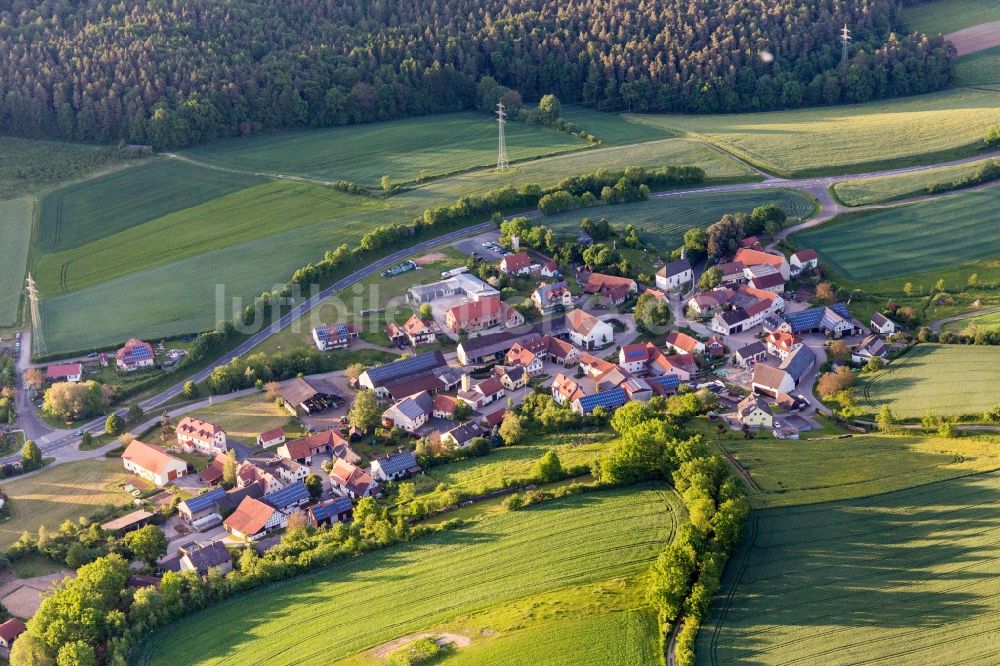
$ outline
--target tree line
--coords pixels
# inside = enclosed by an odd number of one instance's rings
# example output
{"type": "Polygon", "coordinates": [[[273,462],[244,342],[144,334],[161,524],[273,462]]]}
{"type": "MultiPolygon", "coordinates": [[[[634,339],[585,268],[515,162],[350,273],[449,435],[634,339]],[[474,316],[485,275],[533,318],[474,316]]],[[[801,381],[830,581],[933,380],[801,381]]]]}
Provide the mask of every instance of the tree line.
{"type": "Polygon", "coordinates": [[[954,73],[955,49],[942,38],[908,33],[895,2],[840,3],[833,0],[667,0],[655,3],[623,3],[612,0],[580,0],[568,12],[561,0],[409,0],[393,3],[369,0],[204,3],[199,0],[99,2],[95,0],[36,2],[1,0],[0,5],[0,125],[13,134],[102,142],[129,142],[172,148],[269,129],[332,126],[492,106],[498,97],[538,99],[547,94],[604,109],[685,112],[736,112],[855,102],[934,91],[948,85],[954,73]],[[846,62],[841,62],[838,32],[847,23],[855,37],[846,62]]]}

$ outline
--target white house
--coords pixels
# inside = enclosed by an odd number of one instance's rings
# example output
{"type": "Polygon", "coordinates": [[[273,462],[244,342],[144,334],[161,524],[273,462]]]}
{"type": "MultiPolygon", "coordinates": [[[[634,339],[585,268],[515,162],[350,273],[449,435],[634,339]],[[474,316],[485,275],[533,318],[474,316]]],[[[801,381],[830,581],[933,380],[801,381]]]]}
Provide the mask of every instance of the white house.
{"type": "Polygon", "coordinates": [[[408,396],[397,402],[383,412],[382,421],[384,426],[390,428],[399,426],[410,433],[414,432],[426,423],[433,410],[434,399],[428,391],[421,392],[408,396]]]}
{"type": "Polygon", "coordinates": [[[665,338],[665,347],[679,354],[689,354],[704,353],[705,349],[704,343],[680,331],[671,331],[665,338]]]}
{"type": "Polygon", "coordinates": [[[877,335],[873,334],[864,338],[852,352],[852,362],[859,365],[865,364],[874,357],[878,357],[884,361],[888,358],[888,349],[885,343],[877,335]]]}
{"type": "Polygon", "coordinates": [[[377,458],[371,462],[371,476],[378,481],[391,481],[406,478],[420,472],[421,469],[417,463],[412,451],[401,451],[397,453],[391,453],[377,458]]]}
{"type": "Polygon", "coordinates": [[[57,364],[51,365],[46,368],[46,380],[54,382],[59,381],[71,382],[76,383],[82,381],[82,364],[76,363],[71,363],[67,364],[57,364]]]}
{"type": "Polygon", "coordinates": [[[155,357],[152,346],[148,343],[132,338],[127,341],[123,347],[116,352],[116,362],[118,370],[122,372],[132,372],[144,368],[152,367],[155,362],[155,357]]]}
{"type": "Polygon", "coordinates": [[[175,432],[179,447],[187,452],[197,451],[202,454],[211,456],[228,451],[227,435],[223,429],[205,421],[190,417],[185,417],[177,424],[175,432]]]}
{"type": "Polygon", "coordinates": [[[614,331],[611,325],[580,309],[576,309],[569,312],[566,316],[565,321],[570,340],[576,346],[586,350],[600,349],[611,344],[614,339],[614,331]]]}
{"type": "Polygon", "coordinates": [[[368,473],[347,461],[337,458],[330,472],[332,490],[336,495],[353,499],[359,499],[371,496],[378,496],[380,492],[379,485],[368,473]]]}
{"type": "Polygon", "coordinates": [[[816,251],[812,249],[804,249],[792,254],[789,262],[792,275],[798,275],[804,272],[815,269],[818,265],[818,257],[816,251]]]}
{"type": "Polygon", "coordinates": [[[258,434],[257,443],[258,447],[269,448],[280,445],[285,443],[286,437],[284,430],[281,428],[277,428],[266,432],[258,434]]]}
{"type": "Polygon", "coordinates": [[[163,487],[175,480],[186,475],[187,471],[187,465],[185,461],[168,454],[163,448],[133,439],[122,455],[124,468],[129,471],[159,487],[163,487]]]}
{"type": "Polygon", "coordinates": [[[499,265],[499,270],[503,273],[509,275],[524,275],[530,272],[532,263],[528,254],[524,252],[515,253],[507,255],[500,260],[499,265]]]}
{"type": "Polygon", "coordinates": [[[317,349],[321,351],[327,351],[345,348],[349,346],[352,340],[359,337],[359,333],[354,324],[339,322],[340,323],[328,324],[324,323],[313,329],[312,336],[317,349]]]}
{"type": "Polygon", "coordinates": [[[737,406],[737,410],[741,423],[745,426],[755,428],[771,428],[773,425],[773,415],[768,405],[763,399],[756,395],[750,394],[743,399],[737,406]]]}
{"type": "Polygon", "coordinates": [[[786,281],[790,278],[791,274],[789,263],[783,254],[767,252],[762,250],[747,248],[740,248],[735,255],[734,262],[742,263],[744,267],[748,267],[760,265],[768,265],[773,267],[779,271],[781,275],[786,281]]]}
{"type": "Polygon", "coordinates": [[[891,320],[881,313],[875,312],[871,318],[870,324],[873,332],[886,336],[894,334],[898,329],[897,325],[891,320]]]}
{"type": "Polygon", "coordinates": [[[689,262],[685,259],[681,259],[667,264],[658,271],[655,276],[655,283],[657,288],[663,291],[676,290],[680,288],[684,285],[693,281],[693,271],[689,262]]]}

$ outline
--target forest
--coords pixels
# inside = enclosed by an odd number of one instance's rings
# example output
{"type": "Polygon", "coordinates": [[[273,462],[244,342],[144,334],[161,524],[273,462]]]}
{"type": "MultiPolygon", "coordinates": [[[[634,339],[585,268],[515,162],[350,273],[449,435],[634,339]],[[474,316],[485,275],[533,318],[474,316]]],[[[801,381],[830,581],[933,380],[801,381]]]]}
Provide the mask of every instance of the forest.
{"type": "Polygon", "coordinates": [[[7,133],[105,143],[126,142],[174,148],[274,128],[333,126],[462,109],[492,107],[498,95],[534,100],[545,94],[601,109],[700,113],[750,111],[856,102],[928,92],[947,86],[954,73],[955,49],[941,38],[908,33],[894,0],[845,3],[833,0],[397,0],[0,0],[0,125],[7,133]],[[848,59],[842,63],[839,31],[846,23],[854,35],[848,59]]]}

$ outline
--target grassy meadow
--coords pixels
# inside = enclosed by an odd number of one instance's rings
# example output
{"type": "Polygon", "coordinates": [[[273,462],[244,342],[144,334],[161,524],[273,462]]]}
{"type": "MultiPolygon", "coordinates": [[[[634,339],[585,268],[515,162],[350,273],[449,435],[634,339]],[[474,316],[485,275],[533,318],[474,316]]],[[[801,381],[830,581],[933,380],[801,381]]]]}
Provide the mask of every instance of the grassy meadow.
{"type": "Polygon", "coordinates": [[[986,473],[862,499],[752,513],[743,545],[727,568],[721,589],[699,634],[696,649],[699,664],[950,664],[995,665],[1000,618],[1000,474],[986,473]]]}
{"type": "Polygon", "coordinates": [[[889,176],[835,182],[833,189],[838,199],[847,206],[862,206],[889,202],[927,194],[927,188],[935,184],[955,182],[965,177],[972,176],[988,163],[998,161],[994,159],[985,159],[963,164],[889,176]]]}
{"type": "Polygon", "coordinates": [[[749,474],[760,491],[749,489],[749,498],[754,508],[771,508],[833,501],[885,493],[974,473],[1000,469],[1000,437],[989,435],[948,439],[919,433],[903,435],[857,435],[843,439],[833,437],[788,441],[763,438],[716,441],[714,445],[729,453],[749,474]]]}
{"type": "Polygon", "coordinates": [[[404,635],[542,593],[577,587],[642,572],[651,562],[675,530],[679,501],[663,486],[654,486],[587,494],[512,513],[497,514],[476,523],[330,566],[318,572],[257,590],[181,619],[150,639],[150,665],[264,664],[288,659],[292,649],[299,664],[328,664],[404,635]],[[215,628],[211,633],[193,630],[207,622],[215,628]],[[351,620],[345,623],[342,609],[351,607],[351,620]],[[405,586],[386,584],[405,579],[405,586]]]}
{"type": "Polygon", "coordinates": [[[1000,240],[996,233],[1000,218],[1000,186],[945,195],[935,200],[866,213],[848,215],[790,237],[797,246],[815,248],[824,264],[851,283],[864,283],[887,278],[940,270],[994,257],[1000,255],[1000,240]]]}
{"type": "Polygon", "coordinates": [[[636,121],[712,142],[772,173],[785,176],[833,175],[939,162],[975,154],[982,146],[982,138],[988,128],[997,122],[996,108],[998,103],[996,92],[969,88],[952,90],[914,97],[863,104],[746,114],[692,116],[670,115],[631,115],[636,121]]]}
{"type": "MultiPolygon", "coordinates": [[[[395,183],[403,183],[496,164],[497,128],[495,118],[487,114],[455,113],[398,120],[374,124],[305,131],[263,134],[211,143],[186,150],[184,154],[194,160],[231,169],[333,180],[342,179],[377,188],[382,176],[387,175],[395,183]]],[[[513,161],[587,148],[588,144],[570,134],[520,122],[508,122],[505,132],[509,159],[513,161]]]]}
{"type": "Polygon", "coordinates": [[[908,28],[912,31],[925,33],[929,35],[946,34],[968,27],[997,20],[1000,15],[1000,7],[995,0],[933,0],[903,7],[903,16],[908,28]]]}
{"type": "Polygon", "coordinates": [[[66,519],[74,520],[83,515],[89,515],[104,504],[126,504],[132,499],[119,486],[127,476],[120,459],[108,460],[82,460],[53,466],[31,476],[4,480],[3,489],[10,502],[12,518],[0,524],[0,548],[6,549],[18,539],[23,531],[36,532],[41,524],[54,531],[66,519]]]}
{"type": "Polygon", "coordinates": [[[32,233],[34,201],[32,197],[23,197],[16,199],[0,201],[0,328],[14,325],[18,319],[20,299],[23,289],[32,233]]]}
{"type": "Polygon", "coordinates": [[[599,219],[603,217],[616,226],[635,225],[642,237],[663,250],[671,250],[679,245],[688,229],[695,226],[705,227],[717,221],[724,213],[751,212],[753,208],[770,203],[780,206],[789,217],[809,217],[814,209],[814,202],[810,197],[796,191],[780,189],[689,194],[650,199],[646,201],[610,206],[579,209],[540,218],[541,223],[564,235],[575,235],[583,218],[599,219]]]}
{"type": "Polygon", "coordinates": [[[676,132],[669,129],[640,122],[626,114],[596,111],[585,107],[564,105],[561,110],[561,116],[566,120],[575,124],[582,129],[596,136],[606,145],[619,145],[653,141],[676,136],[676,132]]]}
{"type": "Polygon", "coordinates": [[[876,413],[883,405],[889,405],[895,415],[902,418],[920,418],[929,411],[938,416],[979,415],[1000,402],[1000,348],[984,346],[920,344],[891,363],[888,368],[864,382],[862,404],[876,413]]]}
{"type": "Polygon", "coordinates": [[[301,426],[296,423],[289,423],[292,417],[287,411],[279,407],[264,392],[244,397],[223,401],[191,411],[184,415],[208,421],[225,430],[228,437],[236,439],[249,446],[254,446],[258,434],[280,427],[284,428],[289,438],[301,434],[301,426]]]}
{"type": "MultiPolygon", "coordinates": [[[[958,61],[955,81],[955,85],[970,86],[993,84],[1000,84],[1000,45],[963,56],[958,61]]],[[[1000,17],[1000,6],[996,13],[1000,17]]]]}
{"type": "Polygon", "coordinates": [[[101,170],[118,166],[123,159],[120,153],[112,147],[0,136],[0,200],[19,197],[31,193],[41,192],[59,183],[88,176],[101,170]]]}
{"type": "Polygon", "coordinates": [[[974,335],[976,330],[992,330],[1000,328],[1000,312],[993,312],[979,315],[965,319],[947,323],[943,325],[942,330],[969,335],[974,335]]]}

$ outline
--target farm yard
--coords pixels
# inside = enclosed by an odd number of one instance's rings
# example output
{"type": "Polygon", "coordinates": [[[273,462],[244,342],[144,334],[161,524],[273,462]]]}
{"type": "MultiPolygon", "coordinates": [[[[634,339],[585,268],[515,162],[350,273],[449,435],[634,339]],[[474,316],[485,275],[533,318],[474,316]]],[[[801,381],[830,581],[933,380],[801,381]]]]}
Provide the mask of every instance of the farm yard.
{"type": "Polygon", "coordinates": [[[665,487],[653,486],[586,494],[518,512],[508,512],[413,542],[338,563],[321,571],[267,587],[248,595],[243,595],[184,618],[153,635],[149,645],[155,652],[148,657],[151,665],[184,664],[265,663],[279,659],[294,647],[297,664],[329,663],[415,631],[423,631],[451,619],[511,603],[523,597],[590,584],[644,571],[673,533],[681,503],[665,487]],[[352,622],[343,622],[342,608],[351,607],[352,622]],[[192,631],[206,622],[216,628],[211,632],[192,631]],[[406,586],[386,585],[386,581],[406,579],[406,586]]]}
{"type": "Polygon", "coordinates": [[[696,651],[699,664],[753,663],[758,664],[820,663],[827,664],[928,663],[996,664],[996,636],[1000,630],[1000,540],[1000,475],[992,472],[862,499],[752,513],[743,547],[734,555],[709,616],[699,633],[696,651]]]}
{"type": "Polygon", "coordinates": [[[865,382],[863,404],[875,413],[884,405],[888,405],[897,417],[913,419],[921,417],[928,412],[941,416],[971,415],[978,418],[985,410],[997,405],[1000,394],[1000,348],[988,346],[969,346],[920,344],[896,360],[886,369],[865,382]]]}
{"type": "Polygon", "coordinates": [[[31,476],[3,481],[3,490],[11,502],[12,519],[0,524],[0,547],[6,549],[16,541],[24,531],[35,532],[41,524],[55,530],[63,520],[76,520],[79,516],[91,514],[103,505],[109,504],[124,505],[132,499],[119,488],[127,476],[119,459],[103,460],[86,460],[53,466],[31,476]]]}
{"type": "MultiPolygon", "coordinates": [[[[485,114],[455,113],[348,127],[266,134],[211,143],[186,150],[183,154],[191,159],[230,169],[332,180],[342,179],[377,188],[381,177],[387,175],[393,183],[408,183],[496,163],[496,126],[485,114]]],[[[520,122],[508,122],[506,133],[509,160],[513,161],[587,148],[588,144],[570,134],[520,122]]]]}
{"type": "Polygon", "coordinates": [[[832,270],[850,282],[860,284],[876,280],[950,268],[1000,255],[1000,240],[995,233],[999,220],[997,211],[1000,204],[1000,185],[984,189],[950,194],[934,200],[880,211],[848,215],[790,237],[797,246],[815,248],[823,262],[832,270]],[[893,239],[890,245],[885,242],[886,237],[893,239]]]}
{"type": "Polygon", "coordinates": [[[750,475],[759,490],[751,488],[748,496],[754,508],[769,508],[827,502],[885,493],[974,473],[1000,469],[1000,437],[989,435],[949,439],[915,433],[903,435],[857,435],[844,439],[831,438],[807,439],[791,442],[766,438],[720,440],[714,445],[729,453],[750,475]]]}
{"type": "Polygon", "coordinates": [[[973,175],[990,163],[1000,165],[1000,159],[985,159],[964,164],[890,176],[864,179],[841,181],[834,184],[833,189],[838,199],[847,206],[862,206],[889,202],[927,194],[929,186],[954,182],[973,175]]]}
{"type": "Polygon", "coordinates": [[[17,321],[31,241],[34,201],[30,196],[0,202],[0,328],[14,325],[17,321]]]}
{"type": "Polygon", "coordinates": [[[705,227],[717,221],[724,213],[749,213],[756,207],[772,202],[783,209],[789,217],[809,218],[816,206],[811,198],[797,191],[780,189],[679,195],[620,205],[580,209],[543,217],[540,221],[558,234],[575,236],[583,218],[598,219],[604,217],[614,226],[621,228],[628,224],[635,225],[642,237],[663,250],[672,250],[680,244],[686,231],[693,226],[705,227]]]}
{"type": "Polygon", "coordinates": [[[748,114],[698,116],[664,115],[632,115],[630,119],[712,142],[772,173],[789,177],[834,175],[945,161],[975,154],[982,146],[982,138],[989,127],[996,123],[997,92],[988,90],[965,88],[914,97],[855,105],[748,114]]]}

